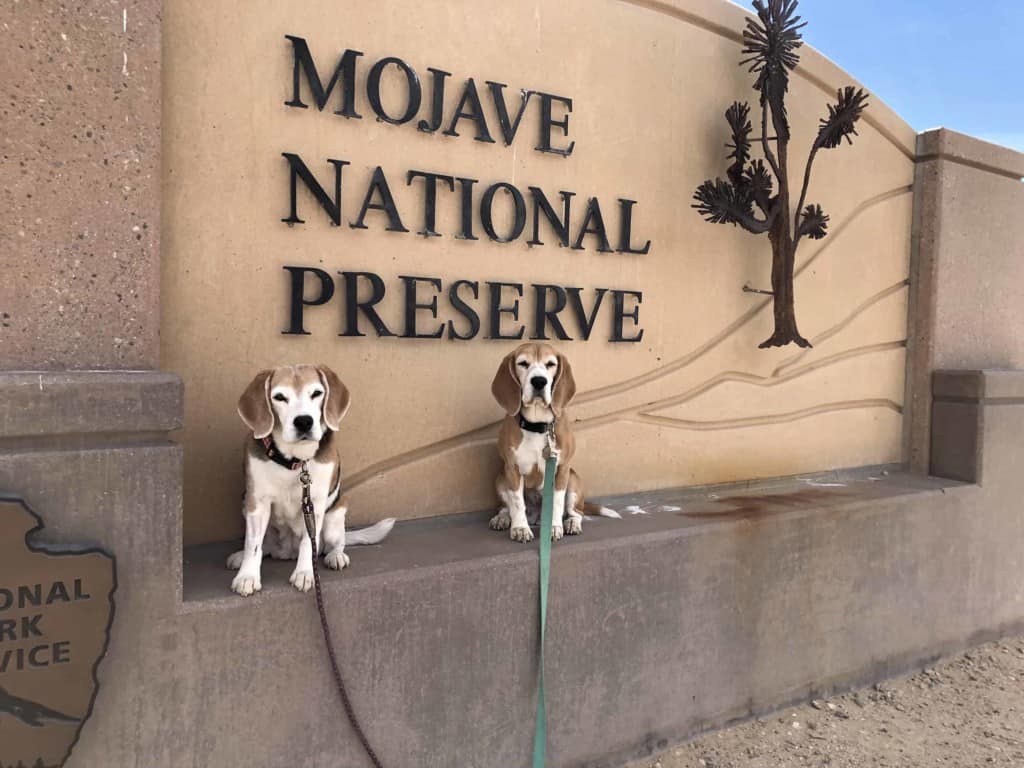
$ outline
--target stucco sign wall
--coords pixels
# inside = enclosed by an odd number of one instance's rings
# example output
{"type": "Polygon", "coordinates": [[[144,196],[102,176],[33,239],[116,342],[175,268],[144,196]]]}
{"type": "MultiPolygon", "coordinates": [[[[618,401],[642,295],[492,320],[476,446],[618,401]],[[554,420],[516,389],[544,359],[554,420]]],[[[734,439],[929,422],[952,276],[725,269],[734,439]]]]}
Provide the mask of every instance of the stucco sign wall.
{"type": "MultiPolygon", "coordinates": [[[[163,363],[186,381],[186,542],[199,542],[238,534],[243,427],[234,412],[237,397],[257,369],[288,362],[324,362],[340,373],[354,400],[340,434],[354,522],[390,515],[406,518],[487,508],[493,504],[494,426],[501,414],[488,389],[496,364],[519,338],[549,338],[571,357],[581,392],[573,412],[580,446],[577,463],[593,495],[899,461],[902,421],[914,133],[875,98],[856,147],[818,161],[815,192],[832,214],[832,236],[800,253],[796,286],[802,327],[815,349],[757,350],[773,321],[768,301],[742,286],[766,287],[771,262],[768,244],[730,227],[708,227],[690,207],[693,188],[720,170],[724,155],[723,104],[753,98],[745,72],[736,66],[745,11],[721,0],[509,2],[451,2],[251,3],[240,16],[234,3],[182,0],[166,8],[163,363]]],[[[851,78],[808,49],[791,87],[793,145],[810,144],[827,101],[851,78]]]]}

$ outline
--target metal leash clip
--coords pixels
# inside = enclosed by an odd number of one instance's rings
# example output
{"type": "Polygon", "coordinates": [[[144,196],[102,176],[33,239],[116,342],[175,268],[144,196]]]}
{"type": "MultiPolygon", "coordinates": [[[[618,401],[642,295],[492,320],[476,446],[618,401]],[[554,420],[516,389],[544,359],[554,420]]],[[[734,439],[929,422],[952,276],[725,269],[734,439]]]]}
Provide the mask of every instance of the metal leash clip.
{"type": "Polygon", "coordinates": [[[554,422],[552,422],[546,431],[547,444],[545,449],[544,458],[553,458],[557,460],[559,459],[560,453],[556,443],[554,422]]]}
{"type": "Polygon", "coordinates": [[[299,479],[302,486],[302,492],[301,507],[307,532],[313,545],[314,555],[318,554],[319,548],[319,543],[316,539],[315,532],[315,527],[314,506],[311,497],[311,487],[312,479],[308,469],[307,462],[303,461],[299,475],[299,479]]]}

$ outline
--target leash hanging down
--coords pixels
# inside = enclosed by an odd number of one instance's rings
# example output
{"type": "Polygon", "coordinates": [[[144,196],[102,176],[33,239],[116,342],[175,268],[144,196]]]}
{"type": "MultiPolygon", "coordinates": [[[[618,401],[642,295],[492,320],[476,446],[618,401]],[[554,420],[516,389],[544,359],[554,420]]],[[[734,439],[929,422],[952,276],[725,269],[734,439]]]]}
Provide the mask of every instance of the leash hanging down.
{"type": "Polygon", "coordinates": [[[547,734],[546,729],[546,709],[544,675],[544,656],[548,591],[550,571],[551,539],[553,520],[554,485],[558,461],[558,452],[554,437],[554,424],[548,428],[548,444],[543,487],[539,539],[539,590],[540,594],[539,677],[532,768],[545,768],[547,734]]]}
{"type": "MultiPolygon", "coordinates": [[[[549,431],[541,511],[539,553],[540,621],[539,644],[539,677],[532,768],[545,768],[547,735],[546,728],[546,708],[544,676],[544,653],[553,520],[554,485],[558,461],[558,452],[552,431],[549,431]]],[[[384,768],[360,724],[349,697],[335,652],[329,623],[323,601],[319,569],[319,549],[315,527],[315,518],[310,489],[312,481],[306,462],[302,462],[299,478],[302,485],[302,511],[307,533],[311,542],[315,596],[326,648],[336,687],[348,719],[364,750],[375,768],[384,768]]]]}
{"type": "Polygon", "coordinates": [[[308,471],[307,462],[302,461],[299,478],[302,485],[302,511],[306,529],[312,546],[314,586],[316,600],[324,639],[335,684],[350,723],[365,751],[375,768],[384,768],[369,742],[357,718],[342,677],[334,649],[330,628],[323,601],[319,569],[319,546],[316,535],[314,510],[310,490],[312,479],[308,471]]]}

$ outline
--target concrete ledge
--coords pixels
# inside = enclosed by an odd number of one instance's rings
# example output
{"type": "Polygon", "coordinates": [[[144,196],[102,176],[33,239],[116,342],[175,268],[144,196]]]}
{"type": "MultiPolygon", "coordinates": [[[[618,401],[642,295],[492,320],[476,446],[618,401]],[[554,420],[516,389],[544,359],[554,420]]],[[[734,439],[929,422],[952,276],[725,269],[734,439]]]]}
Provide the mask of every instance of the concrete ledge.
{"type": "MultiPolygon", "coordinates": [[[[584,535],[555,546],[548,634],[549,766],[613,766],[721,725],[925,664],[987,632],[995,633],[1024,616],[1021,606],[977,571],[988,547],[967,531],[983,524],[967,512],[979,488],[880,468],[727,488],[662,492],[605,500],[621,509],[636,505],[649,513],[586,523],[584,535]],[[966,568],[980,577],[978,583],[962,578],[966,568]]],[[[326,600],[351,694],[384,764],[420,765],[425,754],[436,767],[506,768],[529,763],[536,676],[537,548],[515,544],[486,528],[485,515],[399,525],[383,546],[351,549],[352,570],[327,575],[326,600]]],[[[268,767],[292,764],[297,756],[305,766],[362,766],[357,744],[341,717],[324,665],[322,640],[311,595],[299,595],[286,584],[291,563],[265,563],[262,595],[245,600],[229,593],[230,574],[222,565],[230,545],[187,549],[179,633],[185,639],[173,673],[178,694],[161,708],[172,719],[212,701],[239,700],[274,704],[247,706],[244,721],[233,707],[206,707],[203,727],[150,763],[172,766],[201,748],[210,765],[255,760],[268,767]],[[285,712],[302,712],[303,727],[259,741],[253,736],[276,728],[285,712]],[[270,673],[227,672],[243,658],[245,669],[270,673]]],[[[998,561],[1002,573],[1024,565],[1023,552],[998,561]]],[[[1001,535],[992,543],[1019,551],[1001,535]]]]}
{"type": "Polygon", "coordinates": [[[998,174],[1018,179],[1024,178],[1024,153],[943,128],[923,132],[917,138],[917,161],[922,162],[941,158],[998,174]]]}
{"type": "Polygon", "coordinates": [[[49,436],[102,434],[157,433],[180,429],[183,422],[183,385],[175,375],[158,372],[82,372],[0,372],[0,439],[49,436]]]}

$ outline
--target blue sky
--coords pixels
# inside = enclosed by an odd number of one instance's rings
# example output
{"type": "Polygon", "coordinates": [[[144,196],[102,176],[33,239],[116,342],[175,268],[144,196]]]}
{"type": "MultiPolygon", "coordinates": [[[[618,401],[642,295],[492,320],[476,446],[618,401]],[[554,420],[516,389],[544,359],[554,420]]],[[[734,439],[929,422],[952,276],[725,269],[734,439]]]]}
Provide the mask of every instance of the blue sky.
{"type": "MultiPolygon", "coordinates": [[[[942,126],[1024,150],[1024,88],[1021,84],[1020,50],[1024,49],[1024,0],[800,0],[799,12],[809,24],[804,30],[805,40],[858,79],[918,130],[942,126]]],[[[748,8],[747,0],[736,0],[748,8]]]]}

